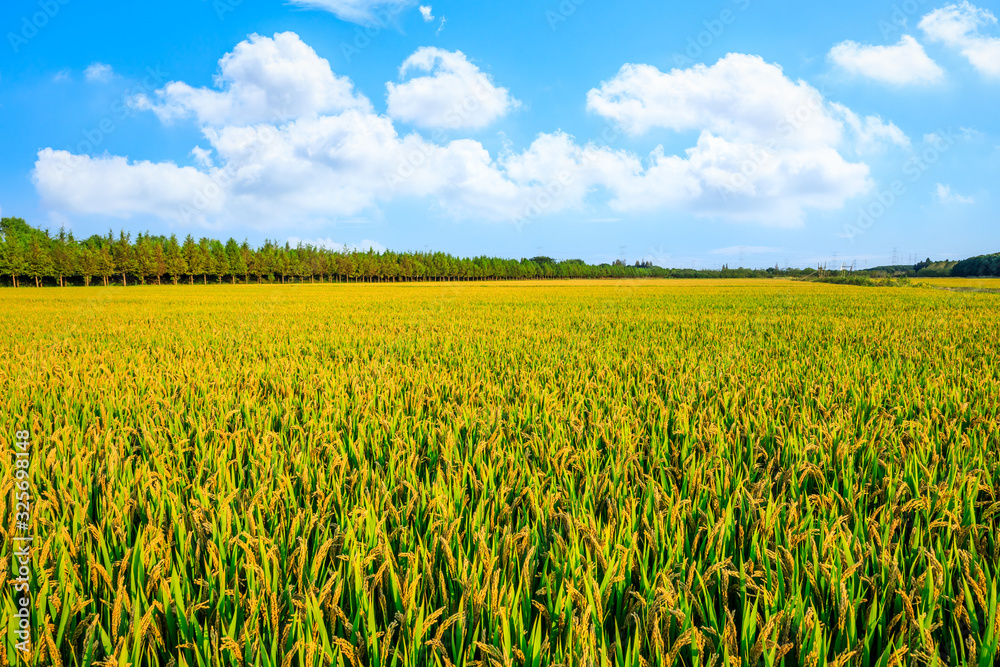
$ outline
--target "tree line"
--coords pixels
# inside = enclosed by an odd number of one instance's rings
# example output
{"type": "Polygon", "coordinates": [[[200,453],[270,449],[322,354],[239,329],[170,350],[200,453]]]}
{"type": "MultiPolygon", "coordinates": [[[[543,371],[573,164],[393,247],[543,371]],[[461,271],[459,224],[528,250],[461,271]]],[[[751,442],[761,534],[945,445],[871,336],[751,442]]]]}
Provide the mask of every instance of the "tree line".
{"type": "Polygon", "coordinates": [[[377,282],[560,279],[721,278],[796,276],[808,273],[813,269],[724,269],[719,270],[665,269],[645,262],[590,265],[580,260],[559,261],[542,256],[519,260],[490,257],[463,258],[440,252],[378,252],[284,244],[268,241],[258,248],[231,238],[225,242],[204,238],[196,241],[190,234],[181,242],[174,235],[167,237],[139,233],[134,239],[124,231],[77,241],[71,232],[61,230],[56,234],[32,227],[20,218],[0,219],[0,272],[4,284],[13,286],[124,285],[200,283],[377,282]]]}
{"type": "Polygon", "coordinates": [[[929,258],[913,265],[895,265],[876,267],[863,271],[868,275],[878,277],[900,276],[913,277],[995,277],[1000,276],[1000,253],[973,257],[960,261],[934,261],[929,258]]]}
{"type": "Polygon", "coordinates": [[[979,256],[967,259],[957,263],[953,268],[951,272],[952,276],[961,277],[1000,276],[1000,253],[995,254],[979,256]]]}

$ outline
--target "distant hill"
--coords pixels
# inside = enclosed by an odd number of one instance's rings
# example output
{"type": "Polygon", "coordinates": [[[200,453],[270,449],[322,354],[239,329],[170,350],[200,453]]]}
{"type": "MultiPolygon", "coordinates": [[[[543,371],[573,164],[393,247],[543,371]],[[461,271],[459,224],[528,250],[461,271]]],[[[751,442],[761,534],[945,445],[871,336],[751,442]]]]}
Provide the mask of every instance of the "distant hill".
{"type": "Polygon", "coordinates": [[[951,275],[957,277],[1000,276],[1000,253],[978,256],[967,259],[957,263],[951,271],[951,275]]]}
{"type": "Polygon", "coordinates": [[[958,263],[953,261],[946,261],[942,262],[932,262],[928,264],[924,264],[921,268],[917,269],[917,276],[922,277],[950,277],[954,268],[958,263]]]}
{"type": "Polygon", "coordinates": [[[879,266],[863,270],[863,272],[872,273],[883,273],[887,274],[902,273],[911,273],[915,275],[916,271],[914,265],[907,264],[905,265],[891,265],[879,266]]]}
{"type": "Polygon", "coordinates": [[[864,272],[873,275],[904,275],[912,277],[947,277],[986,276],[1000,276],[1000,254],[996,254],[970,258],[961,262],[948,260],[942,261],[934,261],[927,259],[914,265],[892,265],[880,266],[868,269],[864,272]]]}

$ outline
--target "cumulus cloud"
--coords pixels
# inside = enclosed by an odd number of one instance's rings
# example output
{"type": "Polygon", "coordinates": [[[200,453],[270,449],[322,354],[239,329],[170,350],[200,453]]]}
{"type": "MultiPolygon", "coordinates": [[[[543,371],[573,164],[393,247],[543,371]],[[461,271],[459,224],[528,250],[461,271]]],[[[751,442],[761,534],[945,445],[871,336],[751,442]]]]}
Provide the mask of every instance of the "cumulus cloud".
{"type": "Polygon", "coordinates": [[[843,140],[845,127],[843,115],[845,107],[828,103],[820,92],[803,81],[793,81],[785,76],[780,66],[767,63],[757,55],[730,54],[711,66],[697,65],[689,69],[665,73],[650,65],[625,65],[616,76],[588,93],[588,109],[615,122],[627,133],[638,136],[654,128],[663,128],[678,131],[702,130],[733,140],[790,147],[807,147],[837,145],[843,140]]]}
{"type": "Polygon", "coordinates": [[[423,48],[403,64],[404,75],[412,69],[431,72],[419,86],[404,88],[420,79],[389,86],[390,115],[381,115],[293,33],[268,38],[253,35],[222,59],[215,89],[196,89],[179,82],[169,84],[144,105],[166,122],[184,118],[199,124],[204,140],[190,151],[194,166],[136,161],[114,156],[92,157],[45,149],[39,152],[33,175],[37,189],[51,210],[126,218],[138,215],[213,227],[249,225],[268,231],[366,214],[388,201],[410,198],[428,201],[434,209],[457,219],[525,221],[566,211],[587,212],[592,198],[600,195],[612,210],[624,212],[670,210],[725,219],[787,226],[801,224],[808,210],[833,210],[872,187],[868,166],[841,154],[908,140],[894,125],[832,103],[807,84],[786,79],[779,68],[750,56],[730,56],[711,68],[701,66],[665,74],[647,66],[626,66],[615,80],[590,93],[590,107],[636,133],[654,127],[699,131],[697,145],[675,156],[658,147],[646,156],[593,143],[581,143],[563,132],[541,133],[524,151],[505,150],[495,156],[475,140],[431,141],[417,132],[400,134],[392,117],[432,127],[445,127],[455,99],[439,79],[453,77],[456,88],[484,85],[493,103],[462,121],[478,127],[515,104],[506,91],[496,87],[460,53],[423,48]]]}
{"type": "Polygon", "coordinates": [[[1000,38],[984,36],[979,30],[997,24],[997,18],[991,11],[974,6],[966,0],[960,4],[949,4],[924,16],[919,25],[929,39],[959,50],[974,67],[983,74],[992,77],[1000,77],[1000,38]]]}
{"type": "Polygon", "coordinates": [[[628,134],[639,136],[655,128],[701,132],[697,144],[683,156],[667,155],[660,149],[654,152],[643,175],[628,180],[613,203],[620,208],[647,208],[684,203],[696,213],[740,219],[765,219],[780,225],[800,224],[807,209],[834,209],[871,188],[868,165],[850,161],[840,152],[862,154],[883,150],[886,144],[909,146],[909,140],[899,128],[874,116],[862,118],[844,106],[826,101],[820,92],[805,82],[789,80],[777,65],[769,64],[757,56],[730,54],[711,67],[703,65],[665,73],[650,65],[625,65],[616,76],[588,94],[588,109],[618,124],[628,134]]]}
{"type": "Polygon", "coordinates": [[[616,185],[612,207],[622,211],[651,210],[667,207],[687,210],[698,215],[726,218],[741,221],[757,221],[776,226],[796,226],[802,224],[807,209],[832,210],[842,207],[845,201],[870,190],[869,168],[865,164],[848,162],[832,147],[818,147],[791,151],[783,150],[770,152],[765,148],[716,136],[703,131],[696,146],[688,150],[685,157],[668,155],[660,148],[653,152],[645,172],[616,185]]]}
{"type": "Polygon", "coordinates": [[[953,192],[950,186],[939,183],[936,186],[934,195],[936,200],[940,203],[945,204],[974,204],[974,198],[959,195],[953,192]]]}
{"type": "Polygon", "coordinates": [[[114,73],[111,66],[100,62],[94,62],[84,70],[85,79],[89,82],[101,83],[110,81],[113,77],[114,73]]]}
{"type": "Polygon", "coordinates": [[[677,131],[706,130],[718,135],[742,137],[763,143],[772,139],[787,143],[815,143],[839,136],[841,128],[837,120],[824,113],[822,95],[808,84],[790,81],[778,66],[766,63],[761,57],[739,54],[729,54],[712,66],[698,65],[688,69],[676,69],[666,73],[651,65],[627,64],[610,80],[588,93],[588,110],[614,121],[628,133],[638,136],[658,127],[677,131]],[[809,119],[793,127],[790,122],[797,116],[809,119]]]}
{"type": "Polygon", "coordinates": [[[930,84],[942,81],[944,72],[927,54],[922,45],[909,35],[903,35],[899,43],[893,46],[876,46],[862,45],[852,41],[845,41],[833,47],[829,54],[830,60],[849,73],[892,85],[930,84]]]}
{"type": "Polygon", "coordinates": [[[456,218],[509,219],[517,213],[534,189],[522,189],[507,178],[480,143],[462,139],[442,146],[427,141],[415,134],[399,136],[389,118],[354,109],[336,115],[304,118],[279,125],[264,124],[202,129],[211,150],[199,146],[193,153],[201,168],[181,167],[172,163],[133,163],[122,157],[95,158],[46,149],[39,152],[34,171],[35,186],[49,207],[70,212],[123,217],[146,215],[208,227],[240,223],[267,230],[293,222],[304,224],[359,214],[395,197],[431,197],[443,211],[456,218]]]}
{"type": "Polygon", "coordinates": [[[519,102],[512,97],[507,89],[494,85],[489,76],[483,73],[460,51],[451,52],[431,46],[419,49],[404,62],[400,69],[401,79],[413,72],[427,72],[425,76],[414,77],[402,83],[387,83],[388,114],[394,118],[424,128],[463,129],[483,129],[519,106],[519,102]]]}
{"type": "Polygon", "coordinates": [[[136,107],[154,111],[162,121],[167,122],[193,116],[201,125],[222,126],[281,121],[327,113],[338,113],[348,109],[371,109],[368,99],[356,93],[350,79],[333,74],[327,60],[320,57],[293,32],[278,33],[272,39],[254,34],[222,58],[214,89],[194,88],[183,82],[171,82],[155,93],[154,100],[141,95],[133,101],[136,107]]]}
{"type": "Polygon", "coordinates": [[[432,22],[436,19],[433,14],[433,10],[431,6],[420,5],[419,10],[425,22],[432,22]]]}
{"type": "MultiPolygon", "coordinates": [[[[173,163],[131,162],[125,158],[112,156],[95,158],[75,155],[65,151],[46,148],[39,152],[33,175],[35,185],[44,202],[56,209],[81,214],[103,215],[124,218],[140,215],[156,216],[176,221],[181,219],[180,208],[190,204],[194,193],[211,189],[213,184],[210,176],[191,167],[180,167],[173,163]]],[[[211,215],[220,213],[225,202],[223,197],[205,200],[204,214],[211,215]]]]}
{"type": "Polygon", "coordinates": [[[376,24],[384,26],[388,25],[401,13],[414,4],[414,0],[288,0],[292,4],[303,7],[322,10],[332,13],[342,20],[355,23],[372,25],[376,24]]]}
{"type": "Polygon", "coordinates": [[[830,108],[841,117],[846,127],[850,130],[854,140],[855,150],[860,154],[871,154],[883,152],[888,145],[895,145],[901,147],[909,147],[911,143],[910,139],[892,122],[887,123],[877,116],[867,116],[863,118],[845,106],[837,103],[830,103],[830,108]]]}

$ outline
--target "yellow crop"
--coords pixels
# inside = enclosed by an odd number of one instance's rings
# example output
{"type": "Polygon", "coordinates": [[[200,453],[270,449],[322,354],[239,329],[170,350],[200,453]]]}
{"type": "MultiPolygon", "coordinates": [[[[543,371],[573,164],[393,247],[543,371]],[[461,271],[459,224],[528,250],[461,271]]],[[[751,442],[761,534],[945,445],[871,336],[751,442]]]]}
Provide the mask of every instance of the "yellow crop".
{"type": "Polygon", "coordinates": [[[2,608],[8,633],[0,664],[20,664],[13,642],[15,595],[11,587],[14,433],[25,428],[33,437],[32,665],[366,665],[826,665],[993,664],[1000,640],[1000,357],[997,352],[1000,311],[996,295],[907,288],[869,288],[777,281],[645,281],[454,284],[244,286],[0,290],[5,334],[0,348],[3,552],[2,608]]]}

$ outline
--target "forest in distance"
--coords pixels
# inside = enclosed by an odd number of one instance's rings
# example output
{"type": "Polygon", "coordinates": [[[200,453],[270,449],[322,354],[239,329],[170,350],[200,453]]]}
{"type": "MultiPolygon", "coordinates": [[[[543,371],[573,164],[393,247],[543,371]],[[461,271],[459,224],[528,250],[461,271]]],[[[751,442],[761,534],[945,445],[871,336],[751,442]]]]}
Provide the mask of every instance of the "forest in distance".
{"type": "MultiPolygon", "coordinates": [[[[257,248],[231,238],[225,242],[188,235],[184,240],[140,233],[134,239],[124,231],[77,241],[71,232],[61,230],[56,234],[33,227],[20,218],[3,218],[0,222],[0,284],[7,286],[119,285],[220,283],[325,282],[391,282],[477,280],[697,278],[762,278],[811,276],[824,268],[770,267],[766,269],[732,268],[725,265],[720,269],[665,268],[638,261],[631,265],[620,259],[611,264],[592,265],[580,260],[557,260],[543,256],[520,260],[482,256],[468,259],[441,252],[402,252],[329,248],[303,244],[295,246],[269,241],[257,248]]],[[[853,272],[861,274],[951,276],[1000,276],[1000,253],[956,262],[931,263],[930,259],[913,266],[903,265],[853,272]]]]}

